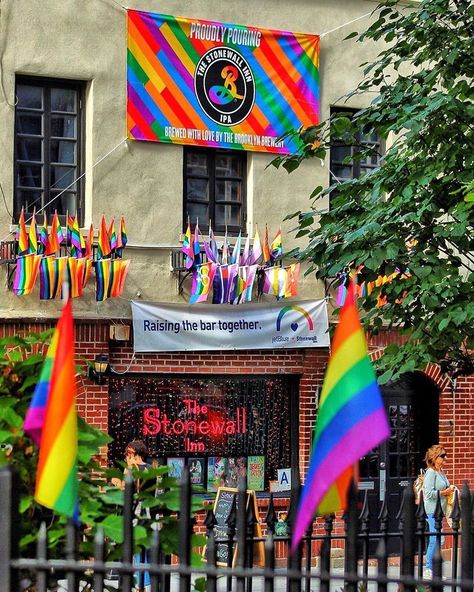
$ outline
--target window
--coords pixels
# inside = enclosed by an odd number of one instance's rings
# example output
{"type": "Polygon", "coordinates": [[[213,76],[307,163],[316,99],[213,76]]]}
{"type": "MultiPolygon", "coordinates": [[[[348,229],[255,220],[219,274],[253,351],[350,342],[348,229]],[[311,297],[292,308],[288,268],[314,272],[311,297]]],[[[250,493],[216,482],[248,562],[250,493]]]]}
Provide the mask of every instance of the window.
{"type": "Polygon", "coordinates": [[[56,209],[60,216],[65,216],[68,212],[73,216],[77,213],[81,223],[82,182],[75,180],[81,175],[81,138],[82,118],[81,109],[84,84],[58,80],[23,77],[17,77],[16,85],[15,140],[14,204],[14,215],[17,220],[22,207],[30,215],[44,206],[48,218],[56,209]],[[66,188],[65,192],[58,196],[66,188]]]}
{"type": "Polygon", "coordinates": [[[260,490],[268,489],[270,480],[277,480],[278,470],[298,465],[298,383],[296,377],[282,376],[258,376],[248,377],[226,376],[140,376],[110,377],[109,431],[113,439],[109,446],[109,462],[123,461],[123,452],[128,442],[134,439],[144,439],[152,457],[167,462],[169,466],[199,461],[205,490],[213,491],[211,469],[217,460],[228,468],[239,463],[242,467],[259,462],[262,479],[260,490]]]}
{"type": "MultiPolygon", "coordinates": [[[[356,137],[355,145],[349,145],[345,144],[343,139],[334,139],[331,146],[330,155],[330,184],[332,184],[337,180],[341,182],[350,179],[358,178],[370,170],[377,168],[380,164],[382,146],[379,138],[376,133],[365,135],[360,130],[356,137]],[[376,152],[366,157],[363,161],[355,160],[344,164],[344,160],[347,156],[351,156],[362,150],[368,146],[375,148],[376,152]]],[[[331,113],[345,113],[350,119],[357,112],[354,110],[347,110],[335,107],[331,109],[331,113]]],[[[334,192],[330,195],[334,198],[334,192]]]]}
{"type": "Polygon", "coordinates": [[[208,228],[210,220],[215,232],[224,234],[226,227],[229,234],[238,234],[245,223],[245,184],[246,178],[247,156],[245,152],[210,149],[204,149],[184,148],[184,206],[183,229],[187,226],[188,217],[193,226],[198,219],[200,228],[204,230],[208,228]]]}

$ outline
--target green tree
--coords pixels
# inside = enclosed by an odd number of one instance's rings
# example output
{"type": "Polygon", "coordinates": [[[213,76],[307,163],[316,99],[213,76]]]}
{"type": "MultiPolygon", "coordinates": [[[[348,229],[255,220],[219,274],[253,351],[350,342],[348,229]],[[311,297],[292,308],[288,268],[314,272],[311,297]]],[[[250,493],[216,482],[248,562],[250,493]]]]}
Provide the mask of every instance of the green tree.
{"type": "MultiPolygon", "coordinates": [[[[47,523],[48,541],[48,552],[51,557],[64,555],[66,518],[41,506],[33,498],[39,449],[23,431],[24,420],[44,359],[43,353],[51,335],[50,331],[44,333],[10,337],[0,340],[0,445],[0,467],[6,463],[13,465],[20,476],[20,522],[17,526],[20,534],[20,550],[23,556],[35,557],[37,535],[41,522],[47,523]]],[[[123,492],[116,487],[109,484],[112,477],[124,477],[121,469],[105,469],[98,461],[99,449],[111,441],[111,437],[78,418],[78,457],[80,514],[82,530],[80,556],[86,560],[94,554],[94,537],[100,527],[108,542],[106,560],[119,560],[122,552],[123,532],[122,508],[123,504],[123,492]]],[[[141,472],[135,471],[133,476],[140,479],[141,486],[136,498],[142,505],[158,512],[161,516],[160,543],[164,552],[170,554],[178,552],[178,527],[176,513],[179,509],[179,487],[175,479],[166,475],[167,467],[160,467],[141,472]],[[156,497],[157,479],[162,493],[156,497]]],[[[152,518],[142,516],[134,527],[134,539],[137,546],[150,547],[152,532],[152,518]]],[[[194,548],[204,544],[205,538],[200,535],[193,535],[192,544],[194,548]]],[[[202,502],[196,498],[192,500],[192,512],[202,508],[202,502]]],[[[200,564],[200,556],[193,552],[193,563],[200,564]]],[[[80,576],[89,582],[90,590],[92,576],[80,576]]]]}
{"type": "Polygon", "coordinates": [[[474,7],[469,0],[425,0],[409,7],[393,0],[386,0],[377,7],[373,24],[362,34],[353,33],[346,38],[365,43],[384,41],[385,47],[373,62],[363,64],[363,81],[347,96],[375,96],[370,105],[358,111],[352,119],[339,112],[320,124],[297,132],[305,146],[302,154],[278,158],[271,163],[292,172],[305,158],[326,158],[332,140],[337,138],[354,147],[352,159],[365,159],[374,151],[373,147],[356,145],[356,131],[369,134],[375,131],[387,144],[380,167],[358,179],[332,184],[329,188],[316,187],[311,196],[311,210],[295,212],[287,218],[298,218],[297,236],[309,239],[306,246],[295,251],[299,259],[310,262],[309,272],[324,280],[340,283],[344,269],[359,270],[359,282],[371,282],[378,277],[408,271],[407,277],[377,287],[371,295],[362,299],[365,328],[376,335],[384,327],[399,329],[406,340],[403,346],[390,345],[381,360],[383,383],[405,372],[424,368],[428,362],[440,362],[455,375],[473,373],[472,353],[474,322],[472,291],[474,276],[473,205],[474,133],[474,56],[472,40],[474,36],[474,7]],[[324,208],[322,200],[332,194],[330,208],[324,208]],[[386,299],[386,305],[376,307],[377,297],[386,299]]]}

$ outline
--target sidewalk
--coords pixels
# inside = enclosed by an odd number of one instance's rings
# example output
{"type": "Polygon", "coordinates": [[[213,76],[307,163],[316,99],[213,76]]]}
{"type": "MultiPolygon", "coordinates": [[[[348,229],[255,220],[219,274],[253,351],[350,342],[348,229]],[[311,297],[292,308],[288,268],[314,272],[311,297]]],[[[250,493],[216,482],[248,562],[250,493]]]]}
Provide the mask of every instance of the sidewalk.
{"type": "MultiPolygon", "coordinates": [[[[344,587],[344,572],[342,568],[333,568],[331,571],[331,577],[330,592],[340,592],[344,587]]],[[[274,590],[277,592],[285,592],[287,588],[287,578],[284,576],[285,568],[277,568],[275,573],[274,582],[274,590]]],[[[263,592],[264,588],[264,582],[263,577],[256,576],[252,578],[251,587],[251,592],[263,592]]],[[[319,574],[319,569],[314,568],[311,572],[312,576],[311,584],[310,588],[311,592],[317,592],[320,588],[319,580],[315,577],[319,574]]],[[[443,578],[451,580],[452,568],[452,563],[446,560],[443,564],[443,578]]],[[[388,568],[388,577],[398,579],[400,572],[400,566],[391,564],[388,568]]],[[[224,592],[227,588],[227,578],[224,576],[220,576],[217,582],[217,591],[224,592]]],[[[178,592],[179,588],[179,576],[175,573],[171,578],[171,592],[178,592]]],[[[103,583],[111,589],[119,590],[119,581],[107,580],[103,583]]],[[[399,588],[399,583],[390,583],[387,588],[388,592],[398,592],[399,588]]],[[[368,577],[376,577],[377,573],[377,566],[369,566],[368,577]]],[[[377,583],[374,581],[368,584],[367,592],[377,592],[377,583]]],[[[67,592],[67,586],[66,581],[61,581],[57,592],[67,592]]],[[[306,591],[306,581],[302,581],[302,591],[306,591]]],[[[236,590],[236,581],[233,577],[232,590],[236,590]]],[[[452,586],[445,584],[444,590],[452,589],[452,586]]],[[[358,572],[362,577],[362,570],[360,566],[358,572]]],[[[357,587],[359,590],[359,583],[357,587]]]]}

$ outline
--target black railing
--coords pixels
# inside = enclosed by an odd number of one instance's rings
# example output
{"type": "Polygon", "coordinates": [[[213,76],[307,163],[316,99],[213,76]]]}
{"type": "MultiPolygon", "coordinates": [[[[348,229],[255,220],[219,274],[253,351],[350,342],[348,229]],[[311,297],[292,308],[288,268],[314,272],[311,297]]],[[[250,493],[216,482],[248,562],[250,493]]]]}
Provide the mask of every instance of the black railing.
{"type": "Polygon", "coordinates": [[[36,557],[22,557],[18,551],[18,481],[14,472],[8,466],[0,471],[0,592],[22,590],[19,579],[28,573],[32,583],[28,590],[43,592],[56,589],[61,573],[64,581],[62,589],[101,591],[114,588],[126,592],[136,589],[136,579],[149,575],[151,592],[186,592],[198,586],[196,578],[205,578],[206,591],[267,592],[284,589],[288,592],[342,590],[350,592],[360,590],[376,590],[382,592],[393,590],[415,591],[424,586],[435,592],[447,589],[473,592],[474,496],[465,483],[460,499],[456,498],[451,518],[451,528],[442,530],[443,516],[439,499],[435,513],[436,532],[428,533],[423,505],[415,506],[413,490],[409,487],[405,490],[398,515],[399,532],[388,532],[388,506],[383,502],[378,517],[379,531],[370,533],[368,526],[370,517],[366,498],[359,513],[355,486],[350,490],[349,509],[344,516],[344,528],[336,533],[334,515],[315,521],[316,534],[310,529],[295,553],[289,553],[298,489],[294,490],[288,511],[287,536],[275,535],[276,520],[272,497],[266,517],[267,535],[258,539],[254,535],[257,518],[252,504],[246,505],[246,483],[242,481],[227,520],[227,538],[216,540],[215,531],[216,520],[210,509],[204,522],[207,531],[206,560],[200,565],[191,565],[191,536],[195,527],[191,512],[192,489],[187,468],[181,485],[179,522],[179,556],[173,561],[162,553],[159,529],[154,530],[147,561],[134,562],[133,519],[134,484],[131,477],[127,477],[124,493],[124,529],[121,561],[105,561],[107,544],[101,531],[95,536],[95,556],[87,560],[78,559],[78,529],[72,522],[68,524],[64,558],[48,559],[47,529],[43,524],[38,535],[36,557]],[[433,573],[428,578],[423,569],[423,554],[429,534],[437,539],[433,563],[433,573]],[[389,566],[388,540],[396,537],[400,545],[398,566],[389,566]],[[332,565],[332,550],[336,544],[344,548],[344,567],[338,569],[332,565]],[[277,544],[286,546],[286,567],[276,567],[275,550],[277,544]],[[450,540],[451,562],[443,562],[440,546],[442,536],[450,540]],[[264,545],[264,565],[254,566],[255,545],[264,545]],[[218,545],[228,545],[227,565],[218,564],[218,545]],[[375,558],[369,557],[369,549],[375,540],[378,544],[375,558]],[[90,581],[89,587],[83,588],[86,573],[90,581]]]}

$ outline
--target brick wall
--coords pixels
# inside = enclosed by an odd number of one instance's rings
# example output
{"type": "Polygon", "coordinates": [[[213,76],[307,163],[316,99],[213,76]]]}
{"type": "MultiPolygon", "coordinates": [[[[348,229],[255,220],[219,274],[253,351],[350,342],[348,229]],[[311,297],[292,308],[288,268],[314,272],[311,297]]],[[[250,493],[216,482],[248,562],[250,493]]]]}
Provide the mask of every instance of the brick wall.
{"type": "MultiPolygon", "coordinates": [[[[306,472],[317,401],[318,391],[322,383],[328,355],[326,350],[315,349],[238,351],[232,352],[191,352],[144,354],[133,354],[131,342],[114,342],[109,340],[109,322],[93,321],[77,321],[76,326],[76,356],[79,364],[85,367],[86,361],[93,361],[97,354],[107,353],[114,372],[162,373],[243,374],[291,374],[300,376],[300,453],[302,474],[306,472]]],[[[471,453],[474,442],[474,415],[472,411],[474,403],[474,377],[459,377],[453,386],[448,378],[441,374],[438,366],[430,365],[425,372],[440,389],[440,440],[449,452],[448,474],[452,482],[461,487],[465,478],[474,484],[474,460],[471,453]]],[[[81,416],[98,428],[107,431],[108,393],[108,384],[99,385],[78,374],[78,408],[81,416]]],[[[0,326],[0,337],[17,334],[24,331],[43,331],[52,327],[53,323],[39,321],[23,322],[4,322],[0,326]]],[[[396,332],[387,332],[370,341],[369,348],[373,358],[378,357],[388,343],[401,341],[396,332]]]]}

